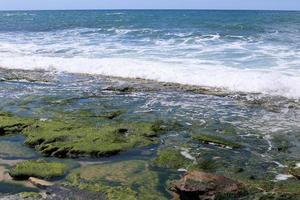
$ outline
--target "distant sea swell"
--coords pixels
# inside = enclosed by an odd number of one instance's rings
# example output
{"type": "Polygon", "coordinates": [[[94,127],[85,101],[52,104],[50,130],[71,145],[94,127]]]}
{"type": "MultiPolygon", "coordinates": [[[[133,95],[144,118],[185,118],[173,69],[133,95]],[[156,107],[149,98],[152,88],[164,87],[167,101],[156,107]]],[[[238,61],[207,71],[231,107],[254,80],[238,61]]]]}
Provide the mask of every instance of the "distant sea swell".
{"type": "Polygon", "coordinates": [[[18,12],[0,12],[0,66],[9,68],[32,69],[51,69],[68,72],[98,74],[134,78],[142,78],[162,81],[221,88],[234,91],[262,93],[270,95],[276,95],[300,99],[300,12],[258,11],[30,11],[18,12]]]}

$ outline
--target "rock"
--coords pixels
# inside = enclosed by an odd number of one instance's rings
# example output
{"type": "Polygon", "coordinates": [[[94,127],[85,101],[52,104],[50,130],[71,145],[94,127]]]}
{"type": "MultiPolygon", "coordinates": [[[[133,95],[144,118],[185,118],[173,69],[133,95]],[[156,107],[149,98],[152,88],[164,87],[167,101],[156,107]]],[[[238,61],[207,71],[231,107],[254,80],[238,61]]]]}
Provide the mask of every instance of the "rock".
{"type": "Polygon", "coordinates": [[[111,162],[102,164],[90,165],[73,170],[66,178],[66,184],[69,186],[94,192],[98,192],[106,194],[106,200],[120,200],[122,199],[127,200],[151,200],[156,199],[163,200],[167,200],[162,192],[161,188],[164,188],[164,179],[160,175],[160,173],[151,169],[146,161],[140,160],[127,160],[125,161],[111,162]]]}
{"type": "Polygon", "coordinates": [[[51,186],[55,185],[54,184],[50,182],[40,179],[32,177],[31,177],[27,180],[29,180],[29,182],[36,186],[40,188],[45,188],[51,186]]]}
{"type": "Polygon", "coordinates": [[[175,169],[184,168],[188,168],[188,167],[193,165],[193,161],[189,159],[188,159],[181,154],[180,150],[176,149],[166,148],[167,149],[162,149],[158,151],[158,157],[153,160],[153,164],[159,167],[164,168],[175,169]]]}
{"type": "Polygon", "coordinates": [[[36,200],[41,199],[43,198],[41,194],[38,192],[23,192],[19,194],[22,200],[23,199],[27,199],[36,200]]]}
{"type": "Polygon", "coordinates": [[[20,117],[16,116],[12,116],[12,114],[10,113],[4,112],[0,112],[0,136],[2,136],[10,134],[16,134],[21,132],[27,127],[31,125],[34,121],[35,120],[20,117]]]}
{"type": "Polygon", "coordinates": [[[220,196],[225,195],[238,195],[243,189],[243,184],[236,181],[230,179],[221,175],[196,171],[191,171],[193,172],[188,172],[178,181],[173,182],[171,186],[170,190],[174,192],[174,196],[176,196],[182,200],[208,200],[215,199],[220,196]]]}
{"type": "Polygon", "coordinates": [[[76,188],[70,187],[60,186],[54,185],[56,186],[51,186],[47,187],[46,192],[46,197],[43,199],[52,200],[68,200],[72,199],[77,200],[105,200],[107,199],[104,193],[98,192],[92,192],[87,190],[83,190],[76,188]]]}
{"type": "Polygon", "coordinates": [[[295,177],[300,180],[300,168],[298,167],[293,168],[289,169],[289,173],[295,177]]]}
{"type": "Polygon", "coordinates": [[[26,138],[25,143],[31,147],[35,148],[39,152],[45,156],[52,156],[61,158],[70,157],[69,158],[90,156],[91,157],[102,157],[114,155],[133,148],[146,146],[159,143],[160,142],[159,137],[162,133],[162,131],[157,129],[154,122],[150,123],[144,122],[115,122],[97,127],[89,125],[81,125],[78,122],[73,124],[60,121],[51,120],[53,121],[39,122],[27,129],[23,133],[26,138]]]}
{"type": "Polygon", "coordinates": [[[16,180],[26,180],[30,177],[35,177],[48,180],[53,178],[57,178],[62,176],[66,174],[68,170],[68,166],[64,163],[58,162],[49,162],[45,160],[28,160],[16,164],[15,166],[10,169],[9,174],[16,180]]]}
{"type": "Polygon", "coordinates": [[[0,166],[0,181],[4,181],[11,180],[12,179],[8,172],[4,166],[0,166]]]}
{"type": "Polygon", "coordinates": [[[226,148],[226,147],[233,148],[241,148],[241,145],[237,143],[230,141],[218,136],[205,134],[195,134],[191,137],[195,140],[197,140],[202,142],[206,144],[210,144],[211,143],[216,145],[219,146],[226,148]]]}

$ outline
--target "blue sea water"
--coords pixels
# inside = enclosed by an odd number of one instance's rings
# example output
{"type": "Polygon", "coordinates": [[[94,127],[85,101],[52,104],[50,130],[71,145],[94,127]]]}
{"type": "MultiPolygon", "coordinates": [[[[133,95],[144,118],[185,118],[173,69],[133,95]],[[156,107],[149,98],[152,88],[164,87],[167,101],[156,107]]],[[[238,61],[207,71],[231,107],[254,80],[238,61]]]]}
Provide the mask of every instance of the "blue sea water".
{"type": "Polygon", "coordinates": [[[134,78],[142,78],[154,80],[220,88],[225,90],[283,96],[290,98],[300,99],[300,12],[274,11],[221,11],[187,10],[95,10],[91,11],[0,11],[0,67],[26,69],[42,69],[80,73],[98,74],[134,78]]]}

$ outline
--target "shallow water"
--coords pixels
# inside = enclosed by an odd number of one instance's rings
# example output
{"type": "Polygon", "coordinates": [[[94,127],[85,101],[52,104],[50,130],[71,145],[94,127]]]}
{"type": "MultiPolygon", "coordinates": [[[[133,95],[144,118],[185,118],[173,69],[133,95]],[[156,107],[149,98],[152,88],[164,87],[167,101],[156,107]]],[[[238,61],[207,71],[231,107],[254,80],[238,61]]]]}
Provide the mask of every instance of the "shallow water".
{"type": "MultiPolygon", "coordinates": [[[[181,129],[170,131],[161,137],[161,144],[140,149],[132,150],[110,158],[86,160],[93,163],[116,160],[144,159],[149,160],[154,157],[158,148],[170,146],[182,149],[183,154],[192,157],[214,159],[222,166],[215,170],[224,173],[239,168],[243,168],[245,177],[254,175],[258,178],[274,180],[278,174],[285,173],[283,168],[292,162],[299,162],[300,142],[300,110],[296,103],[287,99],[283,100],[279,97],[280,104],[265,103],[264,97],[256,96],[255,101],[245,100],[241,98],[236,98],[231,95],[223,96],[209,95],[167,88],[162,85],[135,80],[127,80],[74,74],[45,72],[39,72],[50,76],[51,80],[47,82],[4,81],[0,82],[0,106],[1,110],[9,111],[26,116],[32,116],[44,120],[65,113],[73,113],[74,117],[79,116],[76,112],[82,110],[92,110],[93,113],[100,114],[105,111],[110,111],[122,109],[128,111],[117,119],[120,120],[125,119],[131,121],[146,121],[158,119],[173,121],[181,125],[181,129]],[[191,133],[205,133],[222,134],[243,146],[239,149],[224,148],[209,144],[204,144],[191,140],[191,133]],[[110,88],[134,87],[138,86],[134,92],[120,92],[110,88]],[[288,148],[279,152],[278,148],[283,145],[288,148]]],[[[6,140],[6,146],[15,143],[14,148],[16,152],[20,148],[26,149],[27,147],[21,145],[22,141],[21,136],[16,136],[6,140]]],[[[31,151],[24,153],[23,159],[32,156],[31,151]]],[[[0,154],[6,155],[7,148],[0,149],[0,154]]],[[[33,72],[22,72],[27,77],[33,72]]],[[[2,75],[4,78],[7,71],[3,69],[2,75]]],[[[0,142],[5,142],[6,138],[2,138],[0,142]]],[[[22,155],[12,156],[22,158],[22,155]]],[[[97,121],[98,126],[102,123],[97,121]]]]}
{"type": "Polygon", "coordinates": [[[26,187],[21,185],[10,183],[0,182],[0,197],[1,199],[1,194],[16,194],[22,192],[34,192],[38,191],[37,189],[33,188],[26,187]]]}

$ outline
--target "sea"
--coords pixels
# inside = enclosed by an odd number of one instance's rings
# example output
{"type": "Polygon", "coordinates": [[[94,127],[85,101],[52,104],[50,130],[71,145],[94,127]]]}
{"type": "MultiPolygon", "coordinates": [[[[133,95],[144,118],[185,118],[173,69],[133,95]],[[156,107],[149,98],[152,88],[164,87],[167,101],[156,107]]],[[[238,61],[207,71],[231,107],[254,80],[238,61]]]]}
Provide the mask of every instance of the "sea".
{"type": "Polygon", "coordinates": [[[236,92],[259,93],[274,96],[280,96],[296,99],[300,98],[300,12],[292,11],[255,11],[189,10],[76,10],[72,11],[0,11],[0,67],[7,68],[30,69],[44,69],[64,72],[96,74],[129,78],[140,78],[158,81],[218,88],[236,92]]]}

